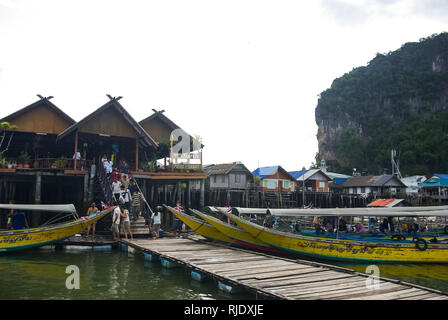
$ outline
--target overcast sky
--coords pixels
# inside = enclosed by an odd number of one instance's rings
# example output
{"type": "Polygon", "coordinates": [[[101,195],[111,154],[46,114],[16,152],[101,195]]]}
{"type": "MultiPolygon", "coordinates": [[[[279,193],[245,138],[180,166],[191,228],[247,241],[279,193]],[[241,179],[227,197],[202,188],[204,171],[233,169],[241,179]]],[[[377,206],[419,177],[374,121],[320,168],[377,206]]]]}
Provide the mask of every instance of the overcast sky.
{"type": "Polygon", "coordinates": [[[448,0],[329,0],[312,1],[254,0],[198,1],[104,0],[0,0],[0,119],[38,100],[36,94],[55,96],[51,101],[77,121],[81,119],[108,101],[106,94],[124,97],[120,102],[138,122],[152,114],[151,108],[166,110],[165,115],[191,134],[201,135],[204,145],[204,163],[241,161],[252,171],[258,166],[281,165],[288,170],[298,170],[311,164],[318,149],[314,113],[319,93],[329,88],[333,80],[356,67],[366,65],[378,52],[385,53],[398,49],[402,44],[448,30],[448,0]]]}

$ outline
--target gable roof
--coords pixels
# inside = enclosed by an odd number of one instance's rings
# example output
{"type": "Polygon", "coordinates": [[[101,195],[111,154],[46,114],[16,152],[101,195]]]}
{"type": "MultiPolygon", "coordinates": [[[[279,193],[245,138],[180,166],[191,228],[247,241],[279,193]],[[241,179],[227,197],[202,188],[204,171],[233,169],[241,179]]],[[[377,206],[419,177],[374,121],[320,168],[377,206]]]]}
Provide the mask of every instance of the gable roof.
{"type": "Polygon", "coordinates": [[[327,178],[328,182],[332,180],[325,172],[320,169],[310,169],[308,170],[293,171],[288,173],[298,181],[307,180],[317,173],[320,173],[327,178]]]}
{"type": "MultiPolygon", "coordinates": [[[[143,127],[145,123],[155,120],[159,120],[160,121],[166,125],[171,129],[171,131],[178,129],[185,131],[170,119],[163,114],[164,110],[160,111],[156,111],[155,109],[151,109],[155,112],[154,113],[148,117],[138,122],[143,127]]],[[[144,129],[149,133],[147,134],[152,134],[150,128],[149,128],[144,129]]],[[[190,137],[190,142],[191,140],[192,142],[193,138],[189,133],[187,133],[190,137]]],[[[204,146],[201,142],[201,148],[205,147],[204,146]]],[[[170,139],[170,137],[167,138],[170,139]]]]}
{"type": "Polygon", "coordinates": [[[378,199],[374,201],[367,205],[367,207],[393,207],[399,204],[405,200],[403,199],[378,199]]]}
{"type": "Polygon", "coordinates": [[[295,180],[293,176],[280,166],[278,164],[277,166],[273,166],[263,167],[258,168],[252,172],[253,175],[262,179],[263,179],[267,176],[269,176],[274,174],[279,170],[286,174],[286,175],[290,177],[290,179],[294,181],[295,180]]]}
{"type": "Polygon", "coordinates": [[[179,129],[180,129],[180,127],[167,117],[164,115],[162,111],[155,111],[153,108],[154,113],[148,117],[138,122],[141,124],[144,122],[156,119],[156,118],[160,120],[169,126],[172,130],[179,129]]]}
{"type": "Polygon", "coordinates": [[[379,176],[356,176],[348,178],[348,179],[341,184],[342,187],[382,187],[388,182],[393,179],[397,179],[395,180],[404,187],[406,186],[401,181],[401,180],[397,178],[393,175],[383,175],[379,176]]]}
{"type": "Polygon", "coordinates": [[[124,108],[118,101],[116,97],[112,98],[105,104],[81,120],[68,128],[58,135],[57,140],[62,139],[99,114],[110,108],[113,108],[119,112],[125,121],[129,123],[135,131],[137,135],[147,146],[151,146],[157,149],[158,145],[154,140],[133,118],[124,108]]]}
{"type": "MultiPolygon", "coordinates": [[[[14,119],[23,115],[43,105],[47,107],[70,125],[72,125],[77,122],[69,116],[60,109],[54,104],[50,100],[53,96],[47,97],[43,97],[39,95],[40,99],[33,103],[7,116],[1,119],[0,118],[0,123],[5,121],[10,122],[14,119]]],[[[17,130],[20,131],[20,128],[17,130]]]]}
{"type": "Polygon", "coordinates": [[[238,167],[239,171],[244,171],[249,175],[253,174],[247,169],[245,165],[239,162],[235,162],[231,163],[221,164],[212,165],[204,167],[207,176],[216,175],[226,175],[236,168],[238,167]]]}
{"type": "Polygon", "coordinates": [[[447,187],[448,185],[448,179],[444,179],[431,178],[417,185],[420,187],[447,187]]]}
{"type": "Polygon", "coordinates": [[[448,174],[436,174],[438,173],[434,174],[433,178],[448,179],[448,174]]]}

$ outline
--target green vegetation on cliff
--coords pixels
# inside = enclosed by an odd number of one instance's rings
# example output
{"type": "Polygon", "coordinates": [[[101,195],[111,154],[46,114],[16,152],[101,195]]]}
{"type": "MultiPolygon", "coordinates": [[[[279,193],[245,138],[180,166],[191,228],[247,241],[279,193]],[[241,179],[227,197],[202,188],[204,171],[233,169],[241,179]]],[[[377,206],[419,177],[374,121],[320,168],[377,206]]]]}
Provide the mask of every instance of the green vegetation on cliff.
{"type": "Polygon", "coordinates": [[[403,175],[426,174],[434,172],[448,172],[448,32],[422,39],[417,43],[407,43],[398,50],[385,54],[379,54],[364,67],[356,68],[335,80],[330,88],[321,93],[315,113],[318,126],[319,153],[317,158],[325,158],[333,170],[349,172],[356,167],[370,174],[381,174],[384,168],[390,169],[390,153],[392,148],[398,151],[401,171],[403,175]]]}

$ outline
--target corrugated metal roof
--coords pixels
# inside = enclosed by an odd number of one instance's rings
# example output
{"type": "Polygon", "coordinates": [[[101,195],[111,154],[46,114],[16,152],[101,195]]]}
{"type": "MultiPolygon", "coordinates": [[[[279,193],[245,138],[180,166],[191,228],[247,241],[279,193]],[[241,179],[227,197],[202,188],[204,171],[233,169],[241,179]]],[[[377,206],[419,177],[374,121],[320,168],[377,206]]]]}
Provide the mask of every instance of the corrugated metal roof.
{"type": "Polygon", "coordinates": [[[302,177],[304,174],[305,173],[309,171],[310,170],[302,170],[298,171],[295,171],[289,172],[290,175],[294,177],[294,179],[298,180],[299,176],[302,180],[302,177]]]}
{"type": "Polygon", "coordinates": [[[378,199],[367,205],[369,207],[393,207],[405,200],[403,199],[378,199]]]}
{"type": "Polygon", "coordinates": [[[225,174],[223,175],[230,173],[233,169],[237,168],[239,172],[240,171],[243,171],[250,175],[251,173],[242,163],[238,162],[232,162],[234,163],[218,164],[209,166],[205,168],[204,168],[206,172],[207,176],[214,175],[220,175],[225,174]]]}
{"type": "Polygon", "coordinates": [[[438,179],[430,178],[424,182],[419,184],[420,187],[448,187],[448,179],[438,179]]]}
{"type": "Polygon", "coordinates": [[[434,176],[436,176],[440,178],[441,179],[448,179],[448,174],[434,174],[434,176]]]}
{"type": "MultiPolygon", "coordinates": [[[[381,187],[383,186],[392,179],[395,177],[392,175],[382,175],[380,176],[357,176],[348,178],[348,179],[341,184],[342,187],[381,187]]],[[[405,186],[397,177],[396,179],[405,187],[405,186]]]]}
{"type": "Polygon", "coordinates": [[[265,177],[269,175],[273,174],[277,171],[280,166],[278,165],[276,166],[271,166],[258,168],[252,172],[253,175],[259,177],[263,179],[265,177]]]}

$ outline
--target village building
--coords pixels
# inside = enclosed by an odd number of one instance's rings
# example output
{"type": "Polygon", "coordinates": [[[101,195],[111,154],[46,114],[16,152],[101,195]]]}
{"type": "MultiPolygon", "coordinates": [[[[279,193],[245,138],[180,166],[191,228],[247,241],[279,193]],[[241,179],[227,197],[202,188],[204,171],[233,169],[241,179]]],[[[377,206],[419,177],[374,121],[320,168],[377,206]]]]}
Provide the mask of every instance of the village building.
{"type": "Polygon", "coordinates": [[[329,192],[329,183],[331,179],[325,172],[320,169],[312,169],[308,170],[294,171],[288,173],[293,177],[294,177],[297,184],[301,189],[304,183],[305,186],[305,191],[312,192],[329,192]]]}
{"type": "Polygon", "coordinates": [[[208,195],[209,203],[223,203],[227,205],[238,206],[246,206],[248,199],[248,193],[250,185],[253,181],[253,177],[251,172],[245,165],[240,162],[231,162],[233,163],[215,164],[204,166],[204,169],[207,176],[206,184],[206,188],[208,195]]]}
{"type": "Polygon", "coordinates": [[[248,183],[252,181],[252,174],[246,166],[240,162],[232,162],[234,163],[219,164],[215,164],[205,167],[205,172],[207,176],[207,183],[210,190],[220,189],[225,190],[243,190],[243,191],[248,189],[248,183]]]}
{"type": "Polygon", "coordinates": [[[395,196],[400,195],[404,192],[406,187],[397,176],[393,175],[381,175],[379,176],[355,176],[348,179],[341,184],[344,193],[354,195],[361,195],[366,197],[371,196],[377,197],[380,196],[395,196]]]}
{"type": "Polygon", "coordinates": [[[401,180],[406,186],[406,194],[411,196],[416,195],[419,193],[421,183],[427,180],[428,179],[424,176],[420,175],[415,175],[413,176],[401,178],[401,180]]]}
{"type": "Polygon", "coordinates": [[[419,184],[420,190],[420,196],[429,202],[428,204],[438,203],[439,204],[443,204],[448,202],[448,174],[434,174],[425,181],[419,184]]]}
{"type": "MultiPolygon", "coordinates": [[[[51,97],[46,98],[39,96],[40,100],[2,119],[17,127],[10,146],[3,156],[8,165],[0,165],[0,202],[5,203],[12,199],[19,203],[73,203],[82,216],[92,201],[112,203],[110,188],[106,183],[105,172],[101,159],[104,154],[118,167],[124,159],[128,163],[127,172],[134,177],[147,200],[153,205],[165,203],[173,206],[178,199],[186,206],[193,206],[197,208],[204,204],[204,182],[206,177],[201,165],[194,171],[169,166],[166,170],[157,170],[156,166],[146,166],[160,155],[170,158],[170,149],[161,152],[159,144],[124,108],[119,102],[121,97],[116,98],[108,95],[109,101],[77,123],[49,101],[51,97]],[[28,155],[27,162],[32,162],[29,168],[18,167],[25,151],[28,155]],[[200,189],[195,193],[191,193],[190,182],[199,181],[200,189]]],[[[150,131],[157,127],[158,120],[147,126],[150,131]]],[[[40,218],[35,214],[36,219],[32,225],[38,225],[40,218]]],[[[179,142],[174,140],[171,145],[179,142]]],[[[171,158],[168,163],[174,163],[171,158]]],[[[167,224],[171,221],[165,218],[167,224]]]]}
{"type": "Polygon", "coordinates": [[[295,178],[289,173],[284,169],[280,165],[274,166],[264,167],[258,168],[252,172],[253,176],[260,179],[260,186],[262,191],[267,192],[294,192],[295,188],[295,178]]]}

